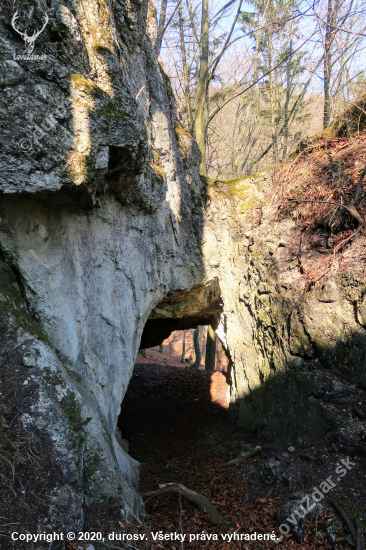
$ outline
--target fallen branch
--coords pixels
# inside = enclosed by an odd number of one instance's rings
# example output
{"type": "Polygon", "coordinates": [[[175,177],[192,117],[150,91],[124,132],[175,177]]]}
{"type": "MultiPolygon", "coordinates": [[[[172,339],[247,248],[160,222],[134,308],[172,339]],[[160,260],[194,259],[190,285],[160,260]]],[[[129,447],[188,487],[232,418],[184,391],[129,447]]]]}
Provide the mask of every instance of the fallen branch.
{"type": "Polygon", "coordinates": [[[253,448],[247,452],[240,455],[236,458],[225,463],[224,466],[229,466],[234,465],[243,461],[261,452],[262,450],[260,446],[258,446],[253,448]]]}
{"type": "Polygon", "coordinates": [[[356,219],[359,225],[358,230],[364,225],[364,221],[362,217],[356,208],[356,204],[359,198],[363,181],[366,175],[366,165],[362,172],[359,180],[353,197],[351,202],[348,206],[343,204],[330,201],[312,200],[291,198],[293,199],[287,199],[290,201],[313,203],[329,204],[341,207],[347,210],[352,217],[356,219]]]}
{"type": "Polygon", "coordinates": [[[217,525],[224,520],[224,519],[210,501],[204,496],[187,488],[183,485],[173,482],[175,483],[160,484],[158,490],[146,492],[141,495],[145,498],[171,493],[179,493],[182,497],[196,505],[200,510],[208,513],[210,522],[213,525],[217,525]]]}
{"type": "Polygon", "coordinates": [[[354,541],[356,542],[356,531],[352,522],[346,512],[339,505],[333,498],[329,497],[328,496],[328,500],[331,505],[339,514],[345,522],[352,536],[354,541]]]}
{"type": "Polygon", "coordinates": [[[343,240],[336,246],[333,248],[333,252],[335,255],[335,251],[336,252],[350,240],[358,234],[360,230],[361,226],[359,226],[357,230],[354,231],[350,236],[343,240]]]}
{"type": "MultiPolygon", "coordinates": [[[[360,226],[362,226],[364,222],[363,219],[353,204],[349,206],[343,204],[330,201],[311,200],[292,198],[287,201],[294,202],[301,202],[312,203],[329,204],[334,205],[346,209],[351,215],[353,217],[357,220],[360,226]]],[[[328,212],[326,215],[330,214],[328,212]]]]}

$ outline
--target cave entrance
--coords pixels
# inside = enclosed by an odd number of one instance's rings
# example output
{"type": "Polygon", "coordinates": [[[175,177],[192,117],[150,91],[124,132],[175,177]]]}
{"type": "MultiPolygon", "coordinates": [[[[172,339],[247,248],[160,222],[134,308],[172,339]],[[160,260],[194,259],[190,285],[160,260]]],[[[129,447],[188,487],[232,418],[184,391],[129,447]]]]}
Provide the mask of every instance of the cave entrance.
{"type": "MultiPolygon", "coordinates": [[[[136,359],[134,372],[122,404],[118,425],[123,437],[129,444],[128,451],[131,456],[151,468],[158,463],[164,469],[170,461],[179,461],[189,448],[192,456],[212,454],[212,438],[222,431],[226,433],[228,421],[229,389],[227,371],[228,362],[218,338],[215,372],[205,371],[203,359],[200,368],[193,368],[194,353],[192,329],[211,325],[215,330],[218,326],[223,308],[218,282],[214,281],[211,285],[198,287],[190,291],[180,291],[168,294],[152,311],[145,325],[141,340],[140,351],[144,350],[136,359]],[[182,334],[184,330],[186,334],[186,346],[185,361],[181,362],[182,356],[182,334]]],[[[205,347],[206,330],[204,330],[200,346],[205,347]]],[[[233,430],[237,426],[233,421],[233,430]]]]}
{"type": "Polygon", "coordinates": [[[215,331],[218,326],[223,308],[220,289],[218,281],[214,280],[210,285],[196,287],[189,291],[184,290],[180,291],[170,292],[154,309],[151,313],[145,325],[141,339],[140,349],[144,349],[153,347],[163,343],[169,337],[172,332],[187,329],[194,329],[200,326],[211,325],[215,331]]]}

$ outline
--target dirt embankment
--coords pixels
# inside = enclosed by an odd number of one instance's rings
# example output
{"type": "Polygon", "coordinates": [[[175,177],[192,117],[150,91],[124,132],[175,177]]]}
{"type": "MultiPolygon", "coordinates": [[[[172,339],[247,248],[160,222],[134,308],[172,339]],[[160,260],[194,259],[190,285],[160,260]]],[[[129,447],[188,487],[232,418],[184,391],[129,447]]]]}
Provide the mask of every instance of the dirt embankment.
{"type": "Polygon", "coordinates": [[[366,132],[352,137],[343,137],[325,138],[310,144],[303,150],[276,175],[276,185],[275,194],[278,207],[274,220],[279,221],[289,217],[294,219],[299,232],[298,242],[294,245],[294,253],[301,258],[301,272],[310,284],[315,282],[325,275],[330,266],[334,270],[336,265],[343,270],[357,264],[362,264],[366,258],[365,226],[366,222],[366,188],[363,180],[366,163],[366,132]],[[361,183],[358,195],[357,189],[361,179],[361,183]],[[353,205],[357,214],[351,212],[353,205]],[[357,218],[358,213],[363,223],[357,218]]]}

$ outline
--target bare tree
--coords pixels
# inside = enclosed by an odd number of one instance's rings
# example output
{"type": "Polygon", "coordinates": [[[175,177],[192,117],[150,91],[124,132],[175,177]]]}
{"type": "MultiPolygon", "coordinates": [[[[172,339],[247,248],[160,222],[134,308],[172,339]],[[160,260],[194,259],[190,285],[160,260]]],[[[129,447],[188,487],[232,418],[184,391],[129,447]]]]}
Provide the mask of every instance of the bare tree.
{"type": "Polygon", "coordinates": [[[158,53],[160,53],[162,42],[164,31],[166,15],[167,5],[167,0],[161,0],[160,13],[158,29],[157,41],[156,48],[158,53]]]}
{"type": "Polygon", "coordinates": [[[185,361],[185,343],[186,345],[185,338],[185,330],[183,330],[182,333],[182,350],[181,359],[181,363],[184,363],[185,361]]]}
{"type": "Polygon", "coordinates": [[[199,326],[195,329],[194,334],[194,341],[195,355],[195,359],[194,368],[197,369],[200,367],[201,361],[201,347],[200,343],[201,337],[201,326],[199,326]]]}
{"type": "Polygon", "coordinates": [[[208,326],[206,345],[205,368],[205,370],[213,372],[215,370],[216,348],[216,334],[212,327],[208,326]]]}
{"type": "Polygon", "coordinates": [[[340,5],[340,0],[328,0],[327,20],[324,44],[324,49],[325,53],[324,58],[324,104],[323,127],[326,128],[329,126],[331,115],[331,79],[333,66],[332,59],[332,55],[333,45],[337,31],[335,27],[336,22],[340,5]]]}
{"type": "Polygon", "coordinates": [[[202,154],[201,173],[229,178],[249,174],[285,158],[304,137],[316,133],[331,123],[336,113],[355,98],[355,79],[362,76],[365,64],[362,50],[365,46],[365,9],[361,0],[318,0],[312,4],[299,0],[247,0],[245,6],[250,12],[242,12],[243,0],[229,0],[214,14],[214,4],[208,0],[176,0],[172,24],[164,37],[164,56],[173,80],[181,122],[195,136],[202,154]]]}

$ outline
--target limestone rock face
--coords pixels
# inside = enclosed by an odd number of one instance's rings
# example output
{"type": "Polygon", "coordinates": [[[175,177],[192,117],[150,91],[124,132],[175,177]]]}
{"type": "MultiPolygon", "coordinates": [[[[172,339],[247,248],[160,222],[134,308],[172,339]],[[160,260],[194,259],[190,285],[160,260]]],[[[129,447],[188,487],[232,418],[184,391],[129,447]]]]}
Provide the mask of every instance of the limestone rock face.
{"type": "Polygon", "coordinates": [[[273,190],[267,173],[262,173],[253,177],[231,182],[210,182],[211,206],[205,218],[204,235],[211,235],[203,247],[209,249],[206,272],[217,271],[224,306],[217,332],[229,351],[232,364],[231,375],[231,409],[238,411],[238,424],[268,440],[278,440],[289,443],[308,444],[324,440],[335,450],[364,454],[366,450],[363,428],[366,410],[365,360],[366,356],[365,307],[366,279],[363,262],[347,264],[332,262],[319,283],[308,288],[303,274],[309,249],[301,248],[301,235],[294,220],[275,221],[270,199],[273,190]]]}
{"type": "MultiPolygon", "coordinates": [[[[125,452],[116,426],[122,400],[128,385],[149,312],[170,293],[197,290],[203,295],[214,281],[206,279],[201,251],[204,204],[196,198],[204,191],[198,172],[199,149],[189,136],[179,137],[176,128],[175,106],[169,80],[157,60],[154,48],[156,29],[154,8],[146,2],[84,0],[80,2],[34,2],[28,11],[10,3],[0,7],[0,127],[2,142],[0,153],[0,233],[1,279],[0,296],[2,393],[7,405],[0,411],[7,426],[17,416],[24,430],[43,441],[55,468],[52,489],[58,504],[74,509],[72,517],[64,516],[63,531],[83,525],[83,506],[101,502],[118,503],[126,516],[142,513],[142,502],[137,492],[138,464],[125,452]],[[36,41],[31,56],[10,22],[18,8],[17,28],[31,36],[49,16],[47,25],[36,41]],[[27,405],[19,414],[16,401],[22,395],[27,405]]],[[[51,512],[43,511],[27,522],[28,532],[36,532],[39,524],[50,522],[51,512]]],[[[10,518],[16,505],[9,494],[6,507],[10,518]]],[[[6,431],[6,435],[18,439],[19,434],[6,431]]]]}
{"type": "MultiPolygon", "coordinates": [[[[56,519],[64,531],[83,524],[83,507],[103,502],[118,503],[126,517],[144,512],[137,490],[138,466],[121,445],[123,434],[116,432],[117,420],[139,347],[158,344],[171,330],[211,323],[215,328],[230,357],[231,405],[242,425],[274,438],[282,434],[317,440],[325,435],[359,448],[357,417],[342,424],[334,407],[334,395],[351,416],[350,398],[361,401],[366,384],[364,367],[366,279],[362,273],[338,275],[322,288],[310,292],[302,302],[297,259],[287,252],[296,228],[292,220],[273,225],[267,210],[271,176],[265,173],[231,182],[201,181],[198,171],[200,157],[197,145],[177,122],[171,85],[155,55],[156,25],[153,6],[146,1],[72,0],[63,2],[34,2],[29,13],[19,8],[18,28],[32,32],[42,27],[46,12],[49,19],[28,60],[23,39],[12,27],[13,4],[0,5],[0,193],[0,331],[1,393],[5,404],[0,410],[9,441],[39,442],[50,461],[46,506],[23,519],[29,532],[36,532],[40,525],[56,526],[55,506],[65,511],[56,519]]],[[[17,503],[9,490],[3,514],[11,516],[17,503]]],[[[30,460],[25,481],[36,488],[37,475],[30,460]]]]}

